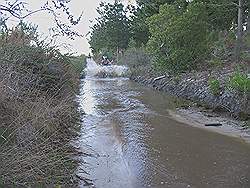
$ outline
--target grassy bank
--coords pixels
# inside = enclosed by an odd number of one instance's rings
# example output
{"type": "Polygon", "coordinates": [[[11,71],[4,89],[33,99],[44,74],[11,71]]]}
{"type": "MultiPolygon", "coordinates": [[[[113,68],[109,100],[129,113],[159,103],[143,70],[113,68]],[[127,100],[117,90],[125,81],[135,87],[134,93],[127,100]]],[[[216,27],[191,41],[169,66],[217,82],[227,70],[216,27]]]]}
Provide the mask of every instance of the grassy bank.
{"type": "Polygon", "coordinates": [[[71,146],[71,141],[78,136],[78,132],[80,124],[80,114],[76,100],[76,95],[79,89],[79,78],[83,65],[85,56],[77,57],[72,57],[63,55],[55,48],[49,47],[43,43],[37,43],[29,34],[17,29],[11,32],[1,34],[0,45],[0,152],[0,187],[12,186],[17,187],[46,187],[60,185],[64,187],[72,187],[77,181],[74,176],[77,164],[73,157],[76,153],[75,149],[71,146]]]}

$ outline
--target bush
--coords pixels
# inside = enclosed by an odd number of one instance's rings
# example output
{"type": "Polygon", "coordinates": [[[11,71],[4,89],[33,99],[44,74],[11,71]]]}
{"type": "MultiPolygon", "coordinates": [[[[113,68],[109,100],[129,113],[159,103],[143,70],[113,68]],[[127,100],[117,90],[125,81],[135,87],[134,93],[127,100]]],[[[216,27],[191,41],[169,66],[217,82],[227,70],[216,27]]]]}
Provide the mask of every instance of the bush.
{"type": "Polygon", "coordinates": [[[223,66],[223,61],[221,59],[217,58],[214,58],[216,59],[212,59],[210,62],[210,65],[214,68],[222,68],[223,66]]]}
{"type": "Polygon", "coordinates": [[[86,66],[86,58],[88,58],[84,55],[79,55],[81,56],[71,56],[69,60],[70,62],[73,66],[76,72],[80,73],[78,74],[82,73],[82,72],[86,66]]]}
{"type": "Polygon", "coordinates": [[[247,74],[242,74],[244,73],[236,72],[238,73],[234,73],[229,79],[229,84],[228,82],[229,87],[233,89],[242,93],[249,93],[250,91],[250,80],[247,74]]]}
{"type": "Polygon", "coordinates": [[[213,95],[219,95],[220,93],[220,84],[219,80],[215,79],[209,79],[208,86],[209,84],[209,88],[213,95]]]}
{"type": "Polygon", "coordinates": [[[249,48],[250,46],[250,34],[249,33],[245,35],[247,36],[244,36],[245,45],[249,48]]]}
{"type": "Polygon", "coordinates": [[[127,66],[131,68],[135,68],[139,66],[146,66],[150,65],[151,59],[149,55],[147,54],[143,48],[135,49],[137,48],[129,48],[124,54],[124,55],[121,60],[122,64],[127,66]]]}
{"type": "Polygon", "coordinates": [[[250,62],[250,52],[242,52],[240,57],[242,61],[250,62]]]}
{"type": "Polygon", "coordinates": [[[199,4],[191,3],[188,7],[188,11],[181,12],[178,8],[173,5],[166,4],[160,7],[159,14],[154,15],[148,19],[149,30],[152,36],[151,36],[147,45],[147,48],[154,58],[154,62],[159,69],[163,69],[167,70],[171,72],[182,72],[190,70],[196,68],[198,63],[203,62],[206,58],[208,54],[209,50],[209,35],[206,21],[206,10],[199,4]]]}
{"type": "Polygon", "coordinates": [[[228,59],[233,53],[235,41],[235,32],[231,31],[227,32],[223,31],[223,32],[214,31],[210,33],[210,40],[213,40],[214,42],[211,46],[212,58],[213,58],[212,62],[214,60],[218,60],[220,61],[228,59]]]}
{"type": "Polygon", "coordinates": [[[0,43],[0,125],[1,138],[0,143],[0,180],[4,187],[53,187],[56,185],[63,185],[66,187],[72,187],[76,183],[74,175],[77,165],[77,161],[72,158],[76,152],[70,142],[76,137],[79,128],[80,116],[75,98],[78,91],[79,79],[79,73],[72,65],[70,57],[62,55],[56,48],[48,47],[45,45],[32,45],[26,39],[24,43],[16,43],[15,40],[6,40],[3,38],[10,39],[13,33],[10,32],[5,34],[0,43]]]}

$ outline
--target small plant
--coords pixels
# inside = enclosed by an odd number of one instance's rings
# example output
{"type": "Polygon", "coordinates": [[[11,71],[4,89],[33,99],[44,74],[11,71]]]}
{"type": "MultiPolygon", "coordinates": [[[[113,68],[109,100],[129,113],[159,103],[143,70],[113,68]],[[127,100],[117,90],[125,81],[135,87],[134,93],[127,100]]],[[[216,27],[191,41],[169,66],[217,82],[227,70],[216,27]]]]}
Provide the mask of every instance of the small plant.
{"type": "Polygon", "coordinates": [[[219,95],[220,91],[220,83],[218,79],[209,79],[208,84],[209,84],[209,88],[213,95],[219,95]]]}
{"type": "Polygon", "coordinates": [[[250,45],[250,34],[248,34],[244,37],[246,38],[244,39],[247,46],[249,47],[250,45]]]}
{"type": "Polygon", "coordinates": [[[229,87],[233,89],[242,93],[245,93],[250,92],[250,79],[249,79],[247,74],[243,74],[243,73],[238,72],[234,74],[230,77],[229,82],[229,87]]]}
{"type": "Polygon", "coordinates": [[[240,58],[242,59],[240,60],[246,61],[250,61],[250,53],[248,52],[242,52],[240,58]]]}
{"type": "Polygon", "coordinates": [[[221,59],[217,58],[213,59],[210,61],[211,66],[214,67],[218,67],[219,68],[223,66],[223,61],[221,59]]]}
{"type": "Polygon", "coordinates": [[[187,109],[195,104],[191,101],[185,99],[179,98],[174,98],[173,103],[174,101],[174,107],[176,108],[180,108],[187,109]]]}
{"type": "Polygon", "coordinates": [[[175,83],[179,83],[181,80],[181,78],[179,74],[177,74],[173,79],[173,80],[175,83]]]}
{"type": "Polygon", "coordinates": [[[249,129],[250,127],[250,120],[249,119],[245,121],[242,126],[244,130],[245,129],[249,129]]]}

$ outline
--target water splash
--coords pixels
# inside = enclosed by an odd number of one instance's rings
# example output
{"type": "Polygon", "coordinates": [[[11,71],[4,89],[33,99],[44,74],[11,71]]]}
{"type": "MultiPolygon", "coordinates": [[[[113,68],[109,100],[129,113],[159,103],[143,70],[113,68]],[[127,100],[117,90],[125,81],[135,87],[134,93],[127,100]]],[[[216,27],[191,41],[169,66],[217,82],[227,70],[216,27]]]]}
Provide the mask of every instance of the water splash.
{"type": "Polygon", "coordinates": [[[87,78],[88,77],[103,77],[101,78],[108,77],[121,77],[125,75],[125,74],[128,70],[128,68],[124,66],[115,65],[103,66],[97,64],[93,59],[89,58],[87,60],[87,66],[85,70],[87,78]]]}

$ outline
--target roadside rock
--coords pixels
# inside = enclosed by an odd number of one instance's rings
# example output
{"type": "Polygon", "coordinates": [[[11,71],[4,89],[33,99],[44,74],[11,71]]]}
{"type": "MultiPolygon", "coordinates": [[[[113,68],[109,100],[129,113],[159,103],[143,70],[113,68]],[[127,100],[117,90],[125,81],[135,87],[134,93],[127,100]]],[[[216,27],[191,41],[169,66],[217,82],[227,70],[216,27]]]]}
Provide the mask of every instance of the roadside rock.
{"type": "Polygon", "coordinates": [[[244,97],[240,94],[234,91],[224,89],[226,86],[226,80],[230,75],[230,71],[227,70],[219,72],[209,73],[205,72],[201,73],[184,74],[177,78],[163,75],[146,74],[137,70],[135,74],[131,74],[130,79],[147,86],[154,88],[154,89],[164,91],[172,95],[184,98],[198,103],[203,104],[213,109],[222,109],[226,111],[235,116],[240,116],[240,114],[245,114],[248,118],[250,114],[249,96],[244,97]],[[208,86],[208,81],[210,74],[214,74],[220,81],[220,83],[224,84],[220,91],[219,95],[213,95],[208,86]]]}

